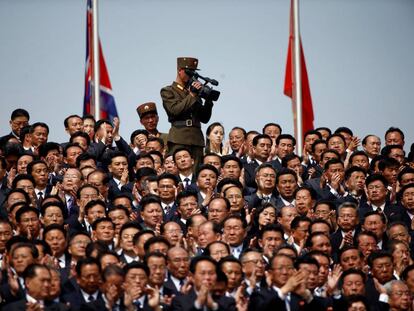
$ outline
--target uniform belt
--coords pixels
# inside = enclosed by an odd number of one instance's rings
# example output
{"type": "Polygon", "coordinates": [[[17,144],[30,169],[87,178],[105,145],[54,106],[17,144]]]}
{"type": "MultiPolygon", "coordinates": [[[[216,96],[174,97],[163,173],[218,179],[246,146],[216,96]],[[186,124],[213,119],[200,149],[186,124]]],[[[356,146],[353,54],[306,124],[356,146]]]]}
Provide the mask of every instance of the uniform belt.
{"type": "Polygon", "coordinates": [[[178,127],[196,127],[201,128],[201,125],[199,121],[193,121],[192,119],[188,119],[186,120],[174,121],[172,124],[173,126],[178,127]]]}

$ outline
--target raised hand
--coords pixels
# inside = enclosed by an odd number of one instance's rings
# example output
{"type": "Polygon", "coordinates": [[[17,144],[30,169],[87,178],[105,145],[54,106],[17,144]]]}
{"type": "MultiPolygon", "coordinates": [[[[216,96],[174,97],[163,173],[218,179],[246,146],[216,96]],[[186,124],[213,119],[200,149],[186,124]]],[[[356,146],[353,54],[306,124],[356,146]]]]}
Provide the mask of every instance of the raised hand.
{"type": "Polygon", "coordinates": [[[18,276],[10,269],[12,268],[8,268],[7,275],[8,273],[8,284],[11,292],[13,296],[16,296],[18,292],[20,287],[19,288],[18,276]]]}
{"type": "Polygon", "coordinates": [[[185,295],[187,294],[191,291],[192,287],[193,287],[191,278],[187,278],[183,285],[181,287],[180,293],[185,295]]]}
{"type": "Polygon", "coordinates": [[[120,136],[119,137],[120,120],[118,117],[114,117],[112,124],[113,122],[113,128],[112,133],[114,140],[119,140],[120,136]]]}
{"type": "Polygon", "coordinates": [[[327,283],[327,290],[329,294],[331,294],[336,290],[338,289],[337,285],[338,285],[339,280],[343,272],[342,268],[339,264],[335,264],[333,270],[329,272],[327,283]]]}
{"type": "Polygon", "coordinates": [[[247,297],[245,296],[246,284],[244,283],[242,283],[238,288],[236,292],[235,298],[236,302],[236,307],[238,311],[247,311],[248,307],[248,303],[249,301],[247,297]]]}
{"type": "Polygon", "coordinates": [[[200,291],[199,289],[198,294],[196,300],[200,306],[202,306],[206,305],[207,301],[207,297],[209,293],[209,291],[207,285],[203,283],[202,285],[201,283],[200,291]]]}
{"type": "Polygon", "coordinates": [[[156,286],[155,288],[149,287],[148,286],[145,290],[148,297],[148,304],[151,308],[155,309],[159,307],[160,305],[160,297],[159,288],[156,286]]]}
{"type": "Polygon", "coordinates": [[[129,175],[128,168],[125,168],[123,171],[122,175],[121,176],[120,182],[122,186],[126,185],[128,183],[129,179],[129,175]]]}
{"type": "Polygon", "coordinates": [[[281,289],[282,293],[285,295],[295,290],[300,284],[304,282],[305,278],[305,273],[304,275],[303,271],[297,271],[293,273],[293,274],[287,281],[283,287],[281,289]]]}
{"type": "Polygon", "coordinates": [[[7,177],[7,188],[11,189],[12,188],[12,184],[14,179],[16,176],[17,172],[16,168],[12,167],[9,172],[8,176],[7,177]]]}

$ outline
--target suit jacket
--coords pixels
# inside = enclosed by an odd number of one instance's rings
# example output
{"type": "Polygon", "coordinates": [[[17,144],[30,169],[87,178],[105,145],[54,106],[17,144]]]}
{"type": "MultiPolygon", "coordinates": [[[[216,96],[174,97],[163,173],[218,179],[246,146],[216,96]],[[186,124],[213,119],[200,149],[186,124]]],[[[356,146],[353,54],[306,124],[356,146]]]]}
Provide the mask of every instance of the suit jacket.
{"type": "Polygon", "coordinates": [[[165,281],[163,286],[165,290],[166,288],[168,291],[169,292],[176,296],[180,294],[180,292],[178,288],[175,285],[170,276],[168,276],[168,278],[166,282],[165,281]]]}
{"type": "Polygon", "coordinates": [[[244,170],[245,184],[246,187],[250,187],[256,189],[257,189],[257,185],[255,179],[255,171],[256,169],[259,165],[256,160],[254,160],[249,163],[246,162],[244,166],[244,170]]]}
{"type": "Polygon", "coordinates": [[[167,141],[173,143],[178,144],[199,146],[203,146],[205,145],[203,133],[202,132],[200,123],[206,123],[210,120],[212,111],[213,103],[209,101],[202,102],[202,99],[197,96],[192,96],[188,90],[180,85],[176,82],[173,82],[172,85],[161,88],[161,95],[163,103],[163,106],[168,116],[168,120],[172,125],[169,131],[167,141]],[[184,121],[187,120],[192,120],[193,126],[178,126],[173,123],[177,121],[184,121]]]}
{"type": "MultiPolygon", "coordinates": [[[[187,295],[179,295],[174,298],[171,305],[171,310],[176,311],[193,311],[204,310],[202,309],[196,309],[194,305],[195,299],[196,301],[197,296],[193,288],[187,295]]],[[[222,296],[217,299],[213,300],[219,305],[218,310],[227,311],[231,311],[236,310],[235,300],[233,298],[222,296]]]]}
{"type": "MultiPolygon", "coordinates": [[[[391,222],[402,220],[401,211],[401,207],[397,206],[398,205],[390,204],[387,200],[383,211],[386,217],[387,217],[388,223],[393,223],[391,222]]],[[[373,211],[373,209],[372,205],[367,202],[359,205],[359,215],[360,221],[362,224],[365,214],[372,211],[373,211]]],[[[410,224],[409,229],[411,226],[410,224]]]]}
{"type": "MultiPolygon", "coordinates": [[[[335,250],[339,251],[339,248],[341,244],[343,239],[342,234],[342,232],[340,228],[338,228],[330,237],[332,249],[335,250]]],[[[356,238],[361,231],[361,229],[359,225],[357,225],[356,229],[355,227],[355,232],[353,237],[354,241],[355,246],[356,245],[355,242],[356,242],[356,238]]]]}
{"type": "MultiPolygon", "coordinates": [[[[79,286],[74,278],[71,279],[67,281],[63,287],[61,296],[61,300],[66,303],[69,303],[72,309],[75,310],[79,310],[80,306],[83,304],[89,303],[84,299],[79,286]]],[[[101,298],[101,294],[99,291],[97,299],[101,298]]]]}
{"type": "Polygon", "coordinates": [[[0,295],[2,299],[2,304],[8,304],[23,299],[25,296],[25,291],[21,286],[20,281],[19,284],[19,289],[16,295],[13,295],[10,290],[10,287],[8,283],[8,277],[7,270],[4,270],[0,272],[2,274],[1,278],[0,289],[0,295]]]}
{"type": "MultiPolygon", "coordinates": [[[[250,311],[270,311],[277,310],[286,311],[286,305],[285,301],[280,298],[277,293],[273,288],[269,288],[253,292],[250,298],[248,309],[250,311]]],[[[317,311],[326,310],[326,304],[324,299],[319,299],[319,297],[314,297],[309,304],[304,301],[301,297],[293,293],[292,292],[290,300],[290,311],[297,311],[302,310],[317,311]]]]}
{"type": "MultiPolygon", "coordinates": [[[[99,311],[103,310],[112,311],[106,307],[104,299],[103,300],[102,296],[95,300],[96,301],[86,303],[81,305],[79,310],[84,311],[99,311]]],[[[123,299],[120,299],[120,301],[119,310],[122,311],[126,310],[125,306],[123,302],[123,299]]]]}
{"type": "MultiPolygon", "coordinates": [[[[192,179],[191,177],[190,185],[187,187],[191,190],[198,191],[198,188],[196,184],[196,178],[195,174],[192,174],[192,179]]],[[[178,179],[181,184],[182,182],[183,187],[185,187],[185,183],[186,184],[184,180],[182,180],[180,175],[178,175],[178,179]]]]}
{"type": "MultiPolygon", "coordinates": [[[[263,198],[259,197],[257,194],[257,192],[256,192],[251,195],[247,197],[246,198],[246,199],[248,203],[248,207],[250,211],[254,208],[258,208],[262,206],[263,206],[264,202],[263,198]]],[[[278,198],[278,194],[276,190],[272,193],[272,195],[269,202],[275,206],[277,205],[278,198]]]]}
{"type": "Polygon", "coordinates": [[[308,180],[303,183],[307,186],[312,188],[316,192],[318,201],[319,200],[330,200],[334,202],[338,199],[338,198],[331,193],[330,188],[326,186],[322,188],[320,186],[320,177],[316,178],[313,178],[308,180]]]}
{"type": "MultiPolygon", "coordinates": [[[[92,155],[96,157],[97,161],[100,162],[97,166],[105,168],[110,163],[111,159],[111,155],[113,151],[119,151],[123,152],[130,161],[129,154],[134,152],[133,151],[127,142],[121,137],[118,141],[114,141],[116,147],[106,145],[100,141],[98,143],[92,142],[88,148],[87,152],[92,155]]],[[[133,163],[129,163],[130,166],[133,166],[133,163]]]]}
{"type": "MultiPolygon", "coordinates": [[[[27,301],[26,299],[22,299],[15,302],[11,303],[7,305],[2,308],[3,311],[25,311],[26,309],[26,305],[27,301]]],[[[45,302],[45,306],[44,310],[47,311],[62,311],[69,310],[69,308],[64,304],[60,303],[48,302],[50,303],[45,302]]]]}
{"type": "Polygon", "coordinates": [[[163,221],[166,222],[167,222],[173,219],[174,215],[176,215],[178,212],[177,207],[178,209],[178,207],[176,203],[177,202],[173,202],[169,204],[170,208],[168,212],[166,213],[165,213],[163,208],[163,221]]]}

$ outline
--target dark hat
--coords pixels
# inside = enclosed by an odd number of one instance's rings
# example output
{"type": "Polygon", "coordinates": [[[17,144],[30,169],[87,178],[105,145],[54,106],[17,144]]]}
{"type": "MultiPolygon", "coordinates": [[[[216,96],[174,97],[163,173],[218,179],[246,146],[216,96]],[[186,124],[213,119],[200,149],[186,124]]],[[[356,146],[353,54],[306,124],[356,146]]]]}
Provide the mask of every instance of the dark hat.
{"type": "Polygon", "coordinates": [[[153,102],[148,102],[138,106],[136,110],[141,120],[146,114],[150,113],[152,113],[159,114],[157,113],[156,104],[153,102]]]}
{"type": "Polygon", "coordinates": [[[186,69],[197,70],[198,63],[198,59],[189,57],[178,57],[177,60],[177,69],[186,69]]]}

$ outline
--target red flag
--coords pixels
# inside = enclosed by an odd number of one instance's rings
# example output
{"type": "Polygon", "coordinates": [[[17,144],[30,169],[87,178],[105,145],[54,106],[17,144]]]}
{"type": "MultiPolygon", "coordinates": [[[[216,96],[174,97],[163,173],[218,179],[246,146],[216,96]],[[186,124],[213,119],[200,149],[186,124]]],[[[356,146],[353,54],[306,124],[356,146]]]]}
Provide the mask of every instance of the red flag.
{"type": "MultiPolygon", "coordinates": [[[[313,124],[314,118],[313,109],[308,77],[301,39],[300,42],[300,54],[301,70],[301,74],[302,104],[302,128],[304,134],[309,130],[315,129],[313,124]]],[[[293,23],[293,10],[291,2],[290,19],[290,29],[288,49],[285,78],[284,91],[285,95],[292,98],[293,93],[294,77],[293,78],[294,70],[294,65],[292,61],[293,54],[292,50],[294,42],[293,23]]]]}

